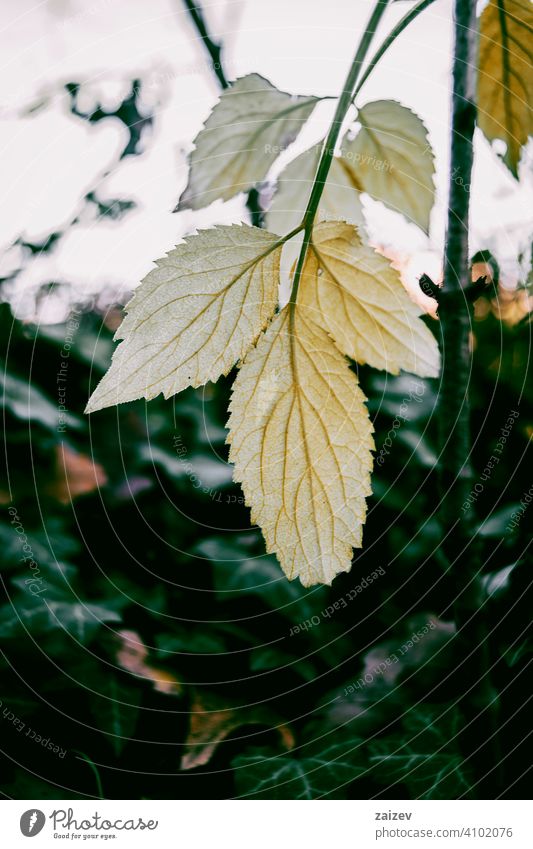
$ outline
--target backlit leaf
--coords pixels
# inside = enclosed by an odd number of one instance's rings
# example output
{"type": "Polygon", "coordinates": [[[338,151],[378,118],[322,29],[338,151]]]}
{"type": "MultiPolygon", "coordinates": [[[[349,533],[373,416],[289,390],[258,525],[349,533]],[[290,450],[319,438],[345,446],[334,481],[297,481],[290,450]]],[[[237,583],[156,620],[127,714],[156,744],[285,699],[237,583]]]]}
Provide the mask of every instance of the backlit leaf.
{"type": "Polygon", "coordinates": [[[340,351],[355,360],[397,374],[401,368],[424,377],[436,377],[439,369],[439,353],[435,337],[419,317],[420,310],[411,300],[398,275],[385,258],[363,243],[355,227],[339,222],[326,222],[314,227],[311,249],[304,269],[301,300],[315,321],[320,322],[334,340],[340,351]]]}
{"type": "Polygon", "coordinates": [[[533,132],[533,113],[531,107],[533,96],[533,64],[531,48],[533,33],[533,6],[529,0],[491,0],[482,13],[480,20],[480,36],[478,90],[478,124],[490,142],[496,139],[504,140],[507,147],[502,159],[514,176],[518,177],[518,165],[522,149],[533,132]]]}
{"type": "Polygon", "coordinates": [[[237,80],[221,97],[195,141],[195,148],[190,158],[189,182],[180,199],[178,208],[200,209],[218,198],[226,200],[241,192],[247,191],[265,177],[270,167],[283,149],[293,142],[317,102],[317,97],[298,97],[279,91],[258,74],[251,74],[237,80]]]}
{"type": "Polygon", "coordinates": [[[273,314],[277,303],[281,246],[274,234],[245,225],[220,226],[189,237],[157,263],[157,267],[148,274],[127,307],[127,314],[115,337],[123,340],[114,353],[111,367],[91,397],[86,412],[144,397],[150,399],[161,393],[169,397],[190,385],[199,386],[228,372],[254,342],[273,314]]]}
{"type": "Polygon", "coordinates": [[[357,118],[362,127],[353,140],[345,139],[342,149],[343,158],[354,174],[354,178],[371,197],[384,203],[392,209],[399,212],[427,232],[429,228],[429,218],[434,199],[434,158],[425,126],[418,116],[408,108],[393,100],[381,100],[367,104],[359,110],[357,118]]]}
{"type": "MultiPolygon", "coordinates": [[[[266,216],[268,230],[282,235],[293,230],[302,220],[316,174],[322,148],[320,144],[301,154],[284,169],[278,179],[275,195],[266,216]]],[[[344,220],[364,229],[364,220],[360,198],[360,188],[356,182],[354,173],[340,157],[333,157],[325,187],[321,197],[317,214],[317,220],[344,220]]]]}
{"type": "Polygon", "coordinates": [[[252,520],[261,526],[269,552],[275,553],[289,579],[300,577],[303,586],[331,582],[336,574],[351,568],[352,547],[361,545],[362,527],[366,512],[365,497],[369,495],[373,445],[372,428],[357,379],[327,333],[314,321],[312,311],[297,306],[292,312],[289,306],[274,320],[255,348],[249,352],[235,381],[230,407],[230,458],[235,464],[235,479],[242,482],[247,505],[252,507],[252,520]]]}

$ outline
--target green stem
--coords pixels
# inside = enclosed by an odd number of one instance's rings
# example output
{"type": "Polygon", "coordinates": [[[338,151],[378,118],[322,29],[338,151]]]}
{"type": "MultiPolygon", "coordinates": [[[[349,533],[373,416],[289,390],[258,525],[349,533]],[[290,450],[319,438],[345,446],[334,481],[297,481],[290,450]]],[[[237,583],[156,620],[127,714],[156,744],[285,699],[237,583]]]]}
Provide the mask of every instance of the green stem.
{"type": "Polygon", "coordinates": [[[420,0],[413,8],[404,15],[391,31],[375,53],[365,69],[364,73],[358,82],[351,101],[354,102],[361,89],[377,64],[388,49],[408,25],[423,11],[435,1],[433,0],[420,0]]]}
{"type": "Polygon", "coordinates": [[[462,507],[470,488],[468,469],[470,445],[468,399],[468,386],[470,367],[469,337],[470,325],[470,311],[464,292],[470,283],[469,240],[469,208],[471,176],[473,161],[473,138],[476,116],[477,23],[474,4],[455,0],[455,46],[453,76],[451,151],[448,214],[444,264],[443,297],[439,309],[442,336],[443,364],[441,388],[439,393],[441,436],[440,466],[442,489],[442,518],[447,531],[459,522],[462,507]]]}
{"type": "Polygon", "coordinates": [[[313,224],[331,165],[336,145],[344,119],[351,104],[354,89],[363,63],[380,20],[388,6],[389,0],[377,0],[368,24],[361,39],[353,60],[334,114],[333,120],[323,146],[322,152],[307,207],[303,217],[304,238],[296,267],[291,294],[290,303],[295,305],[301,275],[310,241],[313,224]]]}
{"type": "Polygon", "coordinates": [[[498,735],[498,701],[491,684],[488,638],[483,606],[484,597],[479,575],[481,564],[479,541],[474,531],[471,510],[464,516],[462,508],[471,489],[470,453],[471,449],[468,392],[471,364],[469,345],[471,317],[466,291],[470,285],[469,236],[469,206],[471,177],[473,162],[473,139],[476,117],[476,99],[478,28],[475,3],[455,0],[455,40],[453,78],[450,183],[442,294],[438,301],[442,337],[443,367],[437,414],[440,431],[439,469],[443,547],[456,587],[454,614],[457,630],[455,639],[464,687],[459,700],[465,721],[462,743],[467,759],[474,769],[477,780],[475,791],[482,799],[493,791],[486,786],[487,756],[495,766],[500,762],[498,735]]]}
{"type": "Polygon", "coordinates": [[[104,797],[103,789],[98,769],[92,760],[87,754],[80,750],[73,750],[81,755],[83,760],[88,764],[94,774],[98,793],[98,798],[102,800],[106,797],[104,797]]]}

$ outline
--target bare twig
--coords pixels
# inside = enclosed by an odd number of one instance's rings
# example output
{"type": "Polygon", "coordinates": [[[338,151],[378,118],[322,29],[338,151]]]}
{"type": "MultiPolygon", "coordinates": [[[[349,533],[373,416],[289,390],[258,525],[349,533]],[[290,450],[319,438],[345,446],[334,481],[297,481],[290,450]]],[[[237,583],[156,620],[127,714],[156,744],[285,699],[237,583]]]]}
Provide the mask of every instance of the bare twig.
{"type": "MultiPolygon", "coordinates": [[[[211,60],[210,65],[222,89],[227,89],[230,85],[222,63],[222,45],[214,41],[209,32],[200,5],[192,0],[183,0],[184,4],[211,60]]],[[[255,187],[249,190],[246,203],[250,216],[252,225],[260,228],[263,224],[263,211],[260,204],[259,191],[255,187]]]]}
{"type": "MultiPolygon", "coordinates": [[[[467,303],[472,304],[480,297],[490,289],[492,284],[492,279],[486,276],[481,276],[475,280],[472,280],[463,290],[464,297],[467,303]]],[[[435,299],[439,307],[444,300],[445,301],[449,292],[445,290],[431,279],[425,272],[419,279],[419,285],[422,292],[428,297],[435,299]]]]}
{"type": "Polygon", "coordinates": [[[211,60],[211,67],[222,89],[228,89],[229,83],[222,66],[221,59],[222,46],[214,41],[210,35],[200,5],[190,0],[183,0],[184,4],[195,27],[211,60]]]}

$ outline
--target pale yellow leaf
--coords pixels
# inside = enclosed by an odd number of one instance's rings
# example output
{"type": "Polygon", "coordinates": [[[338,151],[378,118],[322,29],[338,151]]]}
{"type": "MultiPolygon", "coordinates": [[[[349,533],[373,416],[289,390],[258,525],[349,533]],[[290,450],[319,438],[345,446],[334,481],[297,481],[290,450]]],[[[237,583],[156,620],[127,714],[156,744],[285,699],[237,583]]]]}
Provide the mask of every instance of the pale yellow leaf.
{"type": "Polygon", "coordinates": [[[199,386],[228,372],[255,341],[274,313],[277,304],[281,247],[278,237],[266,231],[246,225],[231,225],[204,231],[189,237],[157,263],[157,267],[146,276],[127,308],[127,314],[115,337],[123,340],[115,351],[110,368],[91,397],[87,412],[143,397],[150,399],[161,393],[167,398],[189,386],[199,386]]]}
{"type": "MultiPolygon", "coordinates": [[[[270,231],[283,235],[291,231],[300,224],[305,211],[316,174],[323,145],[319,144],[303,153],[290,163],[279,176],[274,197],[266,216],[266,225],[270,231]]],[[[318,221],[325,220],[344,220],[353,224],[360,228],[364,228],[364,220],[360,198],[360,189],[355,181],[354,173],[348,168],[342,159],[334,156],[320,202],[316,217],[318,221]]]]}
{"type": "Polygon", "coordinates": [[[343,159],[354,173],[354,178],[371,197],[382,202],[428,232],[430,212],[434,201],[434,158],[425,126],[416,114],[396,101],[382,100],[367,104],[359,110],[357,118],[362,127],[353,140],[345,139],[342,148],[343,159]]]}
{"type": "Polygon", "coordinates": [[[514,176],[518,177],[518,166],[522,148],[533,133],[533,112],[532,108],[533,94],[533,4],[528,0],[491,0],[481,15],[480,26],[479,71],[478,78],[478,124],[490,141],[501,138],[507,145],[503,160],[514,176]]]}
{"type": "Polygon", "coordinates": [[[356,361],[396,374],[402,369],[426,377],[436,377],[439,371],[439,353],[436,339],[419,316],[420,310],[410,298],[399,277],[387,259],[363,243],[357,231],[353,226],[339,222],[325,222],[314,227],[311,246],[303,272],[300,293],[300,300],[328,332],[342,352],[356,361]]]}
{"type": "Polygon", "coordinates": [[[281,151],[293,142],[317,102],[317,97],[296,97],[280,91],[258,74],[251,74],[237,80],[221,97],[195,141],[195,148],[190,157],[190,171],[188,184],[180,199],[178,208],[200,209],[218,198],[226,200],[238,193],[248,190],[262,180],[281,151]]]}
{"type": "Polygon", "coordinates": [[[297,305],[292,313],[288,306],[277,316],[254,348],[249,351],[235,381],[230,407],[230,460],[235,463],[235,479],[242,482],[246,502],[252,509],[252,520],[262,528],[268,551],[276,554],[289,580],[299,577],[304,586],[331,582],[337,573],[351,569],[352,547],[361,547],[362,527],[366,513],[366,498],[370,493],[373,442],[372,427],[357,379],[327,333],[314,320],[314,313],[297,305]]]}

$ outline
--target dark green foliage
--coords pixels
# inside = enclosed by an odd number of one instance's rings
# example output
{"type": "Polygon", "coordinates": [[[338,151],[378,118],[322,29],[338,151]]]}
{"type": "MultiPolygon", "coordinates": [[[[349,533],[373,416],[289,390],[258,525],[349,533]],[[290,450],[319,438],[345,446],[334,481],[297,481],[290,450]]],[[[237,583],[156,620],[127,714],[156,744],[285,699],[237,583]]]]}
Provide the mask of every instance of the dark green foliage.
{"type": "MultiPolygon", "coordinates": [[[[68,424],[58,433],[55,377],[65,328],[21,326],[5,304],[2,310],[3,359],[7,366],[5,417],[7,475],[0,529],[2,572],[6,596],[0,610],[0,642],[3,686],[2,705],[3,792],[6,796],[53,798],[99,796],[96,771],[106,797],[370,798],[442,798],[476,796],[476,777],[463,757],[457,696],[464,684],[464,663],[454,647],[452,604],[457,591],[439,552],[438,504],[431,462],[435,453],[435,384],[407,376],[395,378],[359,369],[376,429],[376,468],[364,549],[356,552],[352,573],[338,577],[332,586],[307,589],[286,580],[273,557],[265,555],[261,534],[249,525],[249,512],[227,466],[224,427],[230,380],[165,401],[139,402],[84,418],[82,411],[90,390],[107,365],[112,345],[99,315],[82,315],[68,362],[68,424]],[[227,734],[202,765],[180,771],[194,698],[229,712],[227,734]],[[57,447],[90,457],[106,473],[99,487],[62,501],[57,447]],[[47,590],[33,595],[25,582],[33,576],[8,510],[13,505],[47,590]],[[29,728],[67,753],[62,757],[25,734],[29,728]],[[146,649],[141,663],[124,634],[134,634],[146,649]],[[432,620],[438,624],[401,654],[401,649],[432,620]],[[135,658],[129,666],[119,654],[126,643],[135,658]]],[[[530,327],[523,322],[509,327],[493,315],[485,299],[475,325],[477,342],[472,379],[474,480],[480,480],[512,410],[518,411],[496,463],[475,500],[481,535],[486,617],[500,709],[505,791],[526,768],[525,751],[517,744],[525,734],[524,678],[531,655],[529,517],[516,512],[531,484],[526,462],[531,424],[531,384],[525,381],[530,327]]],[[[526,788],[526,777],[510,791],[515,798],[526,788]]],[[[217,737],[206,718],[205,740],[217,737]]]]}

